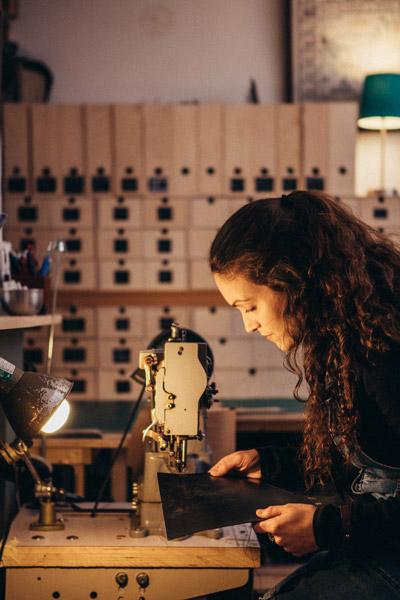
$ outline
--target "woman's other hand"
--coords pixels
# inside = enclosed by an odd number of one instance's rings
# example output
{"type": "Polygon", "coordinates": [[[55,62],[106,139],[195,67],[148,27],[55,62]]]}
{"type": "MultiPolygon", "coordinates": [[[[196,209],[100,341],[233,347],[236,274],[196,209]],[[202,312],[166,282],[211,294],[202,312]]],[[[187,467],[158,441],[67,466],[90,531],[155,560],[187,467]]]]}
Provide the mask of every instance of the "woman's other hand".
{"type": "Polygon", "coordinates": [[[316,506],[307,504],[288,504],[280,506],[271,506],[265,509],[260,509],[256,511],[257,517],[265,519],[259,522],[254,526],[254,530],[258,533],[266,533],[273,537],[276,544],[280,546],[286,551],[296,556],[301,556],[318,550],[314,535],[313,526],[313,519],[316,506]]]}
{"type": "Polygon", "coordinates": [[[221,459],[209,470],[209,474],[213,476],[223,476],[232,470],[235,470],[241,472],[249,478],[261,478],[260,457],[258,452],[255,448],[250,450],[239,451],[229,454],[221,459]]]}

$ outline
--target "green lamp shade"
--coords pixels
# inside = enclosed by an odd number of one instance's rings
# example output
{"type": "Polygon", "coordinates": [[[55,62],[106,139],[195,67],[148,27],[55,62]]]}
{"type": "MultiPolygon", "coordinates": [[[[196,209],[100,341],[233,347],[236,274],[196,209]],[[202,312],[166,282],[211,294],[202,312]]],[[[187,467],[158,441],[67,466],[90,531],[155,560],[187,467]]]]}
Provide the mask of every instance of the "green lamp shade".
{"type": "Polygon", "coordinates": [[[361,97],[358,123],[359,127],[366,129],[380,130],[385,129],[400,129],[400,74],[390,73],[380,73],[369,75],[365,78],[361,97]]]}

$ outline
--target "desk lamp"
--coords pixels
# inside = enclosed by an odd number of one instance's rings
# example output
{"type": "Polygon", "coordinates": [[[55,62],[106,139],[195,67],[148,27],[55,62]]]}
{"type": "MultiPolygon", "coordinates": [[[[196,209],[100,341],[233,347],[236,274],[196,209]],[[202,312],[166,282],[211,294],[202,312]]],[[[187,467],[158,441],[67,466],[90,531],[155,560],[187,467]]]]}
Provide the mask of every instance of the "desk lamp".
{"type": "Polygon", "coordinates": [[[44,374],[31,372],[24,372],[11,363],[0,357],[0,403],[7,418],[17,437],[11,444],[0,442],[0,456],[4,458],[8,464],[12,465],[22,460],[31,474],[35,482],[35,496],[39,499],[40,509],[39,521],[31,524],[31,529],[38,530],[55,530],[64,528],[63,522],[56,518],[55,505],[55,497],[57,490],[51,482],[43,482],[40,478],[30,459],[28,447],[31,445],[32,439],[38,432],[53,433],[63,426],[69,415],[69,405],[66,398],[72,387],[72,383],[64,379],[52,377],[44,374]]]}
{"type": "Polygon", "coordinates": [[[385,168],[386,138],[388,130],[393,130],[400,129],[400,74],[392,73],[379,73],[369,75],[365,78],[361,97],[358,122],[360,128],[380,131],[380,187],[383,194],[385,191],[385,168]]]}

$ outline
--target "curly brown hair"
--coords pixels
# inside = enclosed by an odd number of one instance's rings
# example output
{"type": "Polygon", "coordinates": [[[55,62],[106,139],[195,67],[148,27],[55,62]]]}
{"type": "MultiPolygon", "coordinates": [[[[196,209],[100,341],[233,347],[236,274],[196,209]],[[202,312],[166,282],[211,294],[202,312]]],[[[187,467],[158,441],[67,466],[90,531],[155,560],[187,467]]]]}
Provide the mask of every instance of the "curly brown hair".
{"type": "Polygon", "coordinates": [[[306,191],[297,191],[281,198],[258,200],[244,206],[229,218],[218,232],[211,246],[209,261],[212,272],[228,276],[242,275],[252,282],[286,294],[287,301],[284,313],[285,325],[293,343],[285,358],[285,366],[299,376],[293,395],[300,401],[299,389],[304,377],[309,386],[302,449],[306,486],[325,483],[331,478],[333,437],[350,449],[355,445],[359,416],[355,392],[361,365],[373,364],[375,354],[387,352],[392,344],[400,343],[400,251],[390,239],[368,226],[335,199],[323,193],[306,191]]]}

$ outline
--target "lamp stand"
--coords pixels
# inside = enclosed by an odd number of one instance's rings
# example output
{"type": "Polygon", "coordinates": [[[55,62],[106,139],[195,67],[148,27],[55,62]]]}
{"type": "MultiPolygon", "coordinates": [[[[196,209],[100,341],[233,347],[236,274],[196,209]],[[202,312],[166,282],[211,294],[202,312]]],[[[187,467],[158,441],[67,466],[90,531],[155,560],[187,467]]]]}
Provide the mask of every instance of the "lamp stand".
{"type": "Polygon", "coordinates": [[[43,482],[40,477],[31,461],[28,448],[24,442],[18,438],[11,444],[0,442],[0,455],[11,465],[16,463],[22,460],[25,464],[33,478],[35,483],[35,496],[39,501],[39,520],[30,524],[30,529],[37,531],[48,531],[63,530],[65,525],[62,519],[57,517],[56,513],[55,498],[57,493],[62,493],[62,491],[57,489],[51,481],[43,482]]]}
{"type": "Polygon", "coordinates": [[[380,189],[382,194],[385,195],[386,190],[385,189],[385,173],[386,151],[387,134],[387,130],[384,125],[383,123],[380,132],[380,161],[380,189]]]}

